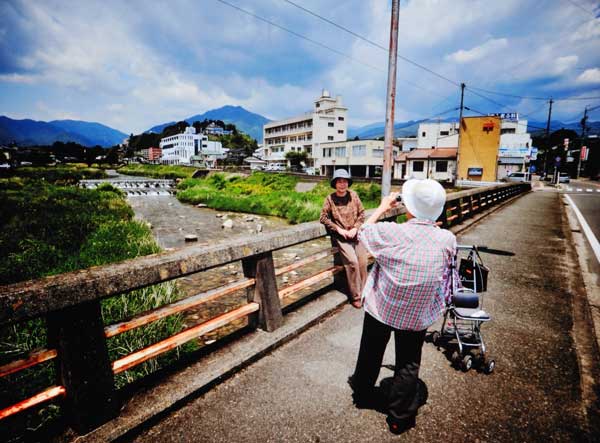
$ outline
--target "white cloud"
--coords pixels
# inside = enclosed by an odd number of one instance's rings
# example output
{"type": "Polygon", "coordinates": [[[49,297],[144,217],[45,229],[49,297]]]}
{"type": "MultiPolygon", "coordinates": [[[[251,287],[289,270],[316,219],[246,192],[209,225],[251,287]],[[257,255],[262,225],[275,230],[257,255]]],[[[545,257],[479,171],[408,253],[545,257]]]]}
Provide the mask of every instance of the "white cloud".
{"type": "Polygon", "coordinates": [[[600,69],[598,68],[594,68],[592,69],[588,69],[586,70],[577,77],[577,82],[579,83],[594,84],[600,83],[600,69]]]}
{"type": "Polygon", "coordinates": [[[487,41],[481,45],[468,50],[460,50],[446,56],[445,60],[458,63],[471,63],[496,54],[498,50],[506,48],[508,45],[508,40],[504,37],[499,39],[492,39],[487,41]]]}

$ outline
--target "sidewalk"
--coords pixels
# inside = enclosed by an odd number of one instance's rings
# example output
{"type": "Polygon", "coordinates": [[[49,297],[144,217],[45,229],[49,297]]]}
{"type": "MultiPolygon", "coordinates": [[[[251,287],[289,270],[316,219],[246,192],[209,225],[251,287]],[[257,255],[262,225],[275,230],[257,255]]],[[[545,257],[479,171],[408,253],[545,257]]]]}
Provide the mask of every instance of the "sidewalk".
{"type": "MultiPolygon", "coordinates": [[[[362,324],[362,313],[344,304],[345,297],[335,290],[286,315],[283,327],[272,333],[255,331],[145,388],[128,399],[119,417],[85,436],[64,435],[55,441],[95,442],[102,441],[253,442],[259,441],[288,442],[432,441],[441,439],[453,441],[595,441],[600,433],[600,418],[597,395],[600,366],[581,272],[573,244],[573,234],[566,220],[564,208],[556,189],[535,189],[475,223],[460,227],[459,241],[513,251],[516,257],[483,256],[491,272],[485,307],[494,319],[483,327],[487,346],[498,366],[490,377],[475,371],[463,373],[450,366],[451,350],[437,349],[430,343],[425,344],[421,377],[429,387],[429,400],[417,417],[417,427],[400,437],[389,434],[384,415],[372,410],[358,410],[352,403],[346,377],[353,372],[362,324]]],[[[393,353],[387,353],[380,377],[390,376],[393,353]]]]}
{"type": "MultiPolygon", "coordinates": [[[[598,374],[598,355],[578,355],[572,332],[587,328],[588,324],[573,324],[572,311],[583,302],[582,287],[559,194],[555,192],[532,192],[495,212],[459,236],[459,242],[479,244],[515,252],[515,257],[485,256],[484,261],[492,269],[484,307],[494,318],[484,328],[487,345],[497,364],[496,371],[490,376],[474,371],[463,373],[451,367],[449,356],[428,342],[424,348],[421,377],[429,387],[429,400],[417,417],[417,427],[401,436],[390,435],[383,415],[375,411],[354,408],[345,378],[353,371],[361,331],[362,313],[348,306],[215,388],[177,410],[129,441],[204,442],[282,442],[491,441],[495,442],[534,441],[593,441],[598,436],[597,417],[588,417],[582,393],[578,361],[582,358],[592,362],[593,376],[598,374]]],[[[390,375],[393,356],[391,343],[381,373],[382,377],[390,375]]],[[[591,414],[597,414],[597,400],[589,404],[591,414]]]]}

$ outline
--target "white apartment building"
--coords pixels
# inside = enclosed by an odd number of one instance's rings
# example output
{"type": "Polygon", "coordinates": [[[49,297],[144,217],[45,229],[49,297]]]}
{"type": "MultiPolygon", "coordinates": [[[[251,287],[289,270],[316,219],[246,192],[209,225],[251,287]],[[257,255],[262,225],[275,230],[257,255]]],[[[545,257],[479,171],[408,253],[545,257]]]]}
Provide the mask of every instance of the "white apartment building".
{"type": "Polygon", "coordinates": [[[215,167],[217,160],[225,158],[226,151],[222,147],[222,143],[215,141],[209,141],[207,135],[196,133],[196,129],[192,126],[185,128],[184,133],[178,134],[161,139],[160,146],[162,152],[161,163],[167,164],[178,165],[176,164],[190,165],[198,161],[204,162],[209,167],[215,167]]]}
{"type": "Polygon", "coordinates": [[[423,123],[419,124],[417,139],[417,149],[428,149],[442,147],[458,147],[458,138],[459,126],[458,122],[437,122],[433,123],[423,123]]]}
{"type": "MultiPolygon", "coordinates": [[[[342,168],[348,170],[351,176],[356,177],[372,177],[380,175],[383,164],[384,141],[376,140],[360,140],[352,141],[348,141],[330,142],[320,143],[313,153],[315,165],[320,171],[321,175],[332,176],[334,170],[342,168]]],[[[393,157],[396,158],[401,150],[395,146],[393,148],[393,157]]]]}
{"type": "Polygon", "coordinates": [[[499,145],[498,160],[497,179],[499,180],[505,177],[511,172],[525,172],[531,155],[532,141],[531,135],[527,131],[528,120],[519,120],[518,113],[498,114],[502,118],[499,145]]]}
{"type": "Polygon", "coordinates": [[[264,158],[269,164],[276,163],[286,163],[285,154],[291,151],[308,153],[307,166],[314,166],[314,154],[319,148],[322,143],[345,141],[347,137],[347,108],[343,106],[341,96],[332,98],[327,90],[323,90],[321,96],[315,101],[312,112],[282,120],[271,122],[263,126],[264,158]]]}

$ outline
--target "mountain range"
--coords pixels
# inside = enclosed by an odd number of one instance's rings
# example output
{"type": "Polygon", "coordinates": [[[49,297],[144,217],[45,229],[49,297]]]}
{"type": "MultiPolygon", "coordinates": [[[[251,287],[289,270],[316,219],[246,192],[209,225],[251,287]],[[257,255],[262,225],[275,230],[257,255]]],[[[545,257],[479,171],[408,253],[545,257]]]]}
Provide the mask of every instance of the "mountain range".
{"type": "MultiPolygon", "coordinates": [[[[56,120],[48,122],[27,119],[23,120],[16,120],[0,115],[0,144],[6,144],[15,143],[20,146],[43,145],[49,145],[56,141],[66,142],[71,141],[86,146],[96,146],[109,147],[123,142],[129,135],[99,123],[73,120],[56,120]]],[[[263,116],[249,111],[239,106],[224,106],[184,119],[191,124],[196,121],[211,120],[220,120],[226,123],[234,124],[239,129],[254,138],[260,143],[262,139],[262,127],[271,120],[263,116]]],[[[357,137],[361,139],[374,139],[384,136],[384,122],[378,122],[359,127],[348,127],[348,140],[357,137]]],[[[404,122],[399,122],[394,125],[394,133],[396,137],[416,136],[419,123],[432,120],[412,120],[404,122]]],[[[573,130],[579,134],[581,130],[579,122],[565,123],[558,121],[552,121],[549,130],[553,131],[563,128],[573,130]]],[[[534,135],[545,132],[546,122],[528,121],[528,131],[534,135]]],[[[588,122],[588,135],[600,134],[600,121],[588,122]]],[[[154,126],[145,132],[160,133],[165,127],[177,123],[174,121],[154,126]]],[[[441,121],[446,123],[457,119],[446,119],[441,121]]]]}
{"type": "MultiPolygon", "coordinates": [[[[348,139],[352,139],[358,136],[361,139],[376,139],[384,136],[385,123],[379,122],[360,127],[348,127],[348,139]]],[[[418,125],[423,122],[434,122],[431,120],[420,120],[397,123],[394,126],[394,137],[402,137],[417,136],[418,125]]],[[[550,132],[562,129],[569,129],[581,134],[581,127],[579,122],[566,123],[552,120],[550,126],[550,132]]],[[[547,122],[528,121],[528,132],[535,136],[545,132],[547,122]]],[[[587,122],[588,129],[587,134],[589,135],[600,134],[600,121],[595,122],[587,122]]],[[[450,122],[457,121],[456,117],[438,120],[441,122],[450,122]]]]}
{"type": "MultiPolygon", "coordinates": [[[[220,120],[225,123],[234,124],[240,130],[249,135],[260,143],[263,135],[263,125],[271,121],[261,115],[249,111],[240,106],[232,106],[228,105],[217,109],[210,110],[202,114],[194,115],[184,120],[191,125],[196,121],[211,120],[220,120]]],[[[176,124],[174,120],[173,122],[165,123],[150,128],[147,132],[161,133],[165,127],[176,124]]]]}
{"type": "Polygon", "coordinates": [[[57,141],[66,142],[73,142],[89,147],[98,145],[104,147],[109,147],[121,143],[129,135],[99,123],[73,120],[56,120],[48,122],[27,119],[21,120],[16,120],[0,115],[0,144],[8,144],[15,143],[20,146],[49,145],[57,141]]]}

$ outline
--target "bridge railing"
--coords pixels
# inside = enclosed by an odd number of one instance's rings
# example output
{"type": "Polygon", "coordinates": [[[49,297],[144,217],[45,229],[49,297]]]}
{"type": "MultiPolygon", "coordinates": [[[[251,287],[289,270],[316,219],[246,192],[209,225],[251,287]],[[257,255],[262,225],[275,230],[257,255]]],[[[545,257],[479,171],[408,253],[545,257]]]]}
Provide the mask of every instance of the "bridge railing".
{"type": "MultiPolygon", "coordinates": [[[[335,260],[314,274],[283,288],[278,288],[277,277],[333,255],[338,251],[328,248],[279,268],[274,267],[273,252],[327,236],[325,228],[316,221],[253,237],[236,238],[226,244],[211,246],[197,245],[113,264],[0,287],[0,325],[13,324],[36,318],[46,318],[48,329],[48,346],[0,367],[0,378],[48,361],[55,360],[58,378],[55,385],[0,411],[0,420],[50,400],[64,397],[68,420],[77,432],[86,432],[116,416],[119,410],[114,381],[115,375],[171,350],[235,320],[247,317],[250,327],[273,331],[283,323],[282,300],[337,275],[338,279],[343,268],[335,260]],[[182,277],[202,272],[238,261],[242,264],[244,278],[215,289],[188,297],[111,325],[103,325],[100,308],[100,300],[182,277]],[[111,337],[201,305],[245,288],[247,292],[247,303],[116,360],[110,361],[106,341],[111,337]]],[[[440,221],[444,227],[453,226],[487,208],[530,189],[529,184],[506,184],[483,189],[476,189],[450,194],[440,221]]],[[[406,212],[401,206],[384,214],[384,219],[393,219],[406,212]]]]}

